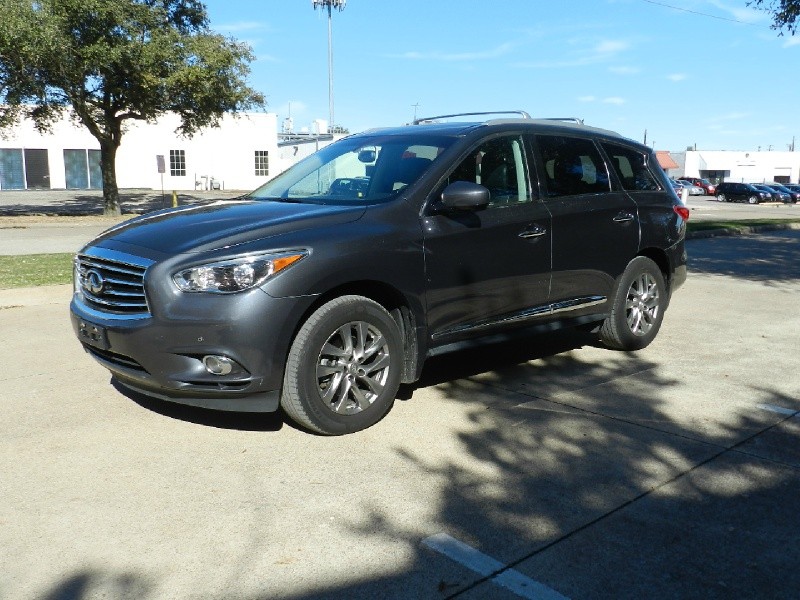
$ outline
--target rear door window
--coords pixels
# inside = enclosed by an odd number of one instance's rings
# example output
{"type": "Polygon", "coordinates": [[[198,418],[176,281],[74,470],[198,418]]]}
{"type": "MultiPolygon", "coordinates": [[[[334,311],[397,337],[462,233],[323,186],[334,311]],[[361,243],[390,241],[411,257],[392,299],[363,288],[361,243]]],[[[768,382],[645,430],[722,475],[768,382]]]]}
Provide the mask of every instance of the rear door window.
{"type": "Polygon", "coordinates": [[[655,191],[661,189],[655,177],[649,168],[647,156],[639,151],[613,143],[601,143],[602,147],[610,159],[611,167],[615,172],[623,188],[627,191],[655,191]]]}
{"type": "Polygon", "coordinates": [[[543,135],[536,135],[535,140],[540,153],[544,170],[543,179],[546,196],[550,198],[565,196],[605,193],[610,191],[610,181],[605,163],[594,143],[588,139],[543,135]]]}

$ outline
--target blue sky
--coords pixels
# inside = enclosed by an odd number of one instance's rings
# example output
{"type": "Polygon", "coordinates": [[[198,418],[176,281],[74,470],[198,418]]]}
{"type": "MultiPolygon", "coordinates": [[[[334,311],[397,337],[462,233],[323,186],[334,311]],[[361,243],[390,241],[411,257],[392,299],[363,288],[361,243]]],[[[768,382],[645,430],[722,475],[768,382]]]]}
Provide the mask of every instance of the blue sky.
{"type": "MultiPolygon", "coordinates": [[[[581,117],[589,124],[610,129],[641,141],[647,131],[647,143],[661,150],[685,150],[689,145],[708,150],[787,150],[794,136],[800,142],[800,36],[778,36],[768,14],[747,8],[745,0],[552,0],[348,0],[344,12],[333,12],[334,97],[335,121],[353,132],[405,123],[415,117],[470,111],[525,110],[537,117],[581,117]]],[[[318,118],[328,119],[328,13],[313,9],[311,0],[206,0],[212,29],[250,44],[258,59],[252,64],[251,85],[266,95],[270,111],[278,114],[280,122],[291,113],[297,130],[318,118]]]]}

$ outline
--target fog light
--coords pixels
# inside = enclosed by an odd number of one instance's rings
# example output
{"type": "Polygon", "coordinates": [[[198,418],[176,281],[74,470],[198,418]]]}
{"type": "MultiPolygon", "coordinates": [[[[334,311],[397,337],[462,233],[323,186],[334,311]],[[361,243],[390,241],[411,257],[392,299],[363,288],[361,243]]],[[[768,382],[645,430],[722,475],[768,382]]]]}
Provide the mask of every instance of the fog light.
{"type": "Polygon", "coordinates": [[[212,374],[221,376],[230,374],[234,368],[231,360],[224,356],[207,355],[203,357],[202,361],[207,371],[212,374]]]}

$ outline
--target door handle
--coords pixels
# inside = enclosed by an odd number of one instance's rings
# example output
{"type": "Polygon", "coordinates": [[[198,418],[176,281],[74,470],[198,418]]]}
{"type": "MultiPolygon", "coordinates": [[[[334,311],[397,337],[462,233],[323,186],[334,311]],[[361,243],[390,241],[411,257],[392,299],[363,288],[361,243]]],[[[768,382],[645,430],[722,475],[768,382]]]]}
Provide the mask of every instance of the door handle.
{"type": "Polygon", "coordinates": [[[631,221],[634,219],[634,215],[628,212],[622,211],[618,215],[614,217],[613,221],[619,223],[631,221]]]}
{"type": "Polygon", "coordinates": [[[546,235],[547,230],[542,227],[538,225],[534,225],[519,234],[519,237],[525,239],[540,237],[546,235]]]}

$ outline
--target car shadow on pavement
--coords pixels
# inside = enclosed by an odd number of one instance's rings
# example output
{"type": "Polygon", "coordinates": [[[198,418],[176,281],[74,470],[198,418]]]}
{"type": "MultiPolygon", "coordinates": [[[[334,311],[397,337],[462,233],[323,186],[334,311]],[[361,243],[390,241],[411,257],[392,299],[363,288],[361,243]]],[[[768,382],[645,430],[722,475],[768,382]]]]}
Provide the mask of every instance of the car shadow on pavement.
{"type": "Polygon", "coordinates": [[[284,421],[280,412],[272,413],[254,413],[219,411],[184,405],[152,398],[129,389],[112,379],[111,384],[117,391],[146,409],[167,417],[209,427],[243,431],[278,431],[284,426],[284,421]]]}
{"type": "Polygon", "coordinates": [[[551,332],[539,333],[526,332],[493,337],[469,348],[461,349],[437,355],[427,360],[423,370],[421,379],[414,384],[405,387],[407,392],[411,392],[415,389],[427,387],[462,379],[493,371],[506,371],[534,360],[551,357],[586,346],[598,346],[600,343],[596,335],[577,329],[567,328],[551,332]]]}

